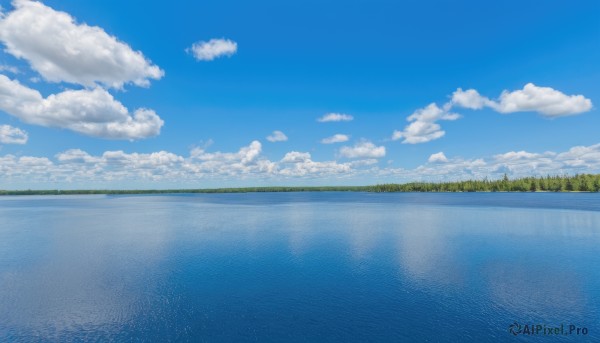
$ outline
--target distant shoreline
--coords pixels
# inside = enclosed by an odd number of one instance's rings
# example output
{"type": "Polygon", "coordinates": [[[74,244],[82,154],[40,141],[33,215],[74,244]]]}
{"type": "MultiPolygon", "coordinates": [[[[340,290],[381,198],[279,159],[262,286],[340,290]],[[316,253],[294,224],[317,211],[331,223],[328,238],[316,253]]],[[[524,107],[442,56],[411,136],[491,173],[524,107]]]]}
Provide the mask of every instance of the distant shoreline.
{"type": "Polygon", "coordinates": [[[261,193],[302,193],[321,192],[366,193],[600,193],[597,191],[402,191],[378,192],[367,190],[312,190],[308,189],[272,190],[240,190],[218,189],[203,189],[181,190],[178,189],[174,190],[80,190],[43,190],[4,191],[0,191],[0,197],[7,196],[50,196],[73,195],[158,195],[181,194],[238,194],[261,193]]]}
{"type": "Polygon", "coordinates": [[[305,187],[301,186],[291,187],[282,186],[264,187],[220,188],[190,189],[157,189],[133,190],[0,190],[0,196],[21,195],[84,195],[88,194],[111,195],[160,194],[205,194],[228,193],[253,193],[276,192],[360,192],[383,193],[411,192],[451,193],[474,192],[583,192],[588,193],[600,191],[600,174],[580,174],[572,176],[527,177],[511,180],[505,175],[501,180],[472,180],[452,182],[415,182],[400,184],[382,184],[370,186],[315,186],[305,187]]]}

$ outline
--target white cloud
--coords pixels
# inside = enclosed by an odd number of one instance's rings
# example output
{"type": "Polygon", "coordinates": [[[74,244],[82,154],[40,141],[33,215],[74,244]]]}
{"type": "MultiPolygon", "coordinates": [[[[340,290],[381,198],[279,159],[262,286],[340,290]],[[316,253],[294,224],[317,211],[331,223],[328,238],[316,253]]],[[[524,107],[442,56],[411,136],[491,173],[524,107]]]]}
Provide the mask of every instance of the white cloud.
{"type": "Polygon", "coordinates": [[[536,175],[540,176],[561,174],[600,173],[600,144],[588,146],[577,146],[563,152],[541,152],[511,151],[485,158],[465,159],[458,157],[445,157],[444,163],[427,163],[412,169],[386,167],[380,168],[376,159],[368,158],[342,163],[335,161],[313,161],[310,153],[294,151],[287,153],[280,161],[271,161],[262,156],[260,142],[254,141],[235,152],[209,152],[199,148],[193,149],[187,158],[165,151],[149,153],[127,153],[123,151],[107,151],[99,155],[92,155],[79,149],[72,149],[59,153],[52,159],[44,157],[4,155],[0,157],[0,189],[22,188],[67,186],[79,182],[75,188],[111,187],[122,185],[129,188],[152,187],[173,184],[177,187],[204,187],[203,179],[220,180],[220,186],[230,185],[241,180],[252,180],[249,184],[256,184],[256,180],[286,181],[295,178],[324,180],[328,181],[364,177],[373,182],[449,181],[484,178],[499,179],[505,172],[512,178],[536,175]]]}
{"type": "Polygon", "coordinates": [[[523,89],[510,92],[506,90],[502,92],[498,100],[494,101],[480,95],[476,90],[472,89],[464,91],[460,88],[453,94],[452,103],[461,107],[472,109],[480,109],[484,107],[489,107],[501,113],[509,113],[530,111],[539,113],[546,117],[559,117],[579,114],[591,110],[592,106],[591,100],[586,98],[582,95],[568,95],[549,87],[539,87],[531,83],[527,83],[523,89]]]}
{"type": "Polygon", "coordinates": [[[337,177],[354,175],[365,171],[358,168],[370,166],[377,163],[377,160],[369,159],[358,160],[345,163],[339,163],[336,161],[325,161],[321,162],[313,161],[310,153],[306,152],[301,152],[293,151],[286,154],[277,167],[277,175],[288,177],[324,177],[333,175],[337,177]]]}
{"type": "Polygon", "coordinates": [[[339,163],[335,161],[331,161],[317,162],[312,160],[309,153],[303,153],[303,159],[279,168],[278,175],[286,177],[321,177],[332,176],[351,175],[356,172],[351,163],[339,163]]]}
{"type": "Polygon", "coordinates": [[[513,151],[502,154],[494,155],[494,159],[499,162],[511,162],[527,160],[531,160],[539,157],[542,155],[538,154],[530,153],[525,151],[521,151],[515,152],[516,151],[513,151]]]}
{"type": "Polygon", "coordinates": [[[321,140],[321,143],[326,144],[331,144],[344,142],[348,141],[350,137],[348,135],[342,134],[336,134],[332,136],[325,138],[321,140]]]}
{"type": "Polygon", "coordinates": [[[539,87],[529,82],[523,89],[511,92],[505,91],[501,94],[499,101],[494,108],[502,113],[507,113],[527,111],[533,111],[538,112],[548,117],[557,117],[577,114],[589,111],[592,107],[591,101],[582,95],[566,95],[561,92],[548,87],[539,87]]]}
{"type": "Polygon", "coordinates": [[[281,161],[283,163],[296,163],[305,162],[311,159],[311,154],[306,152],[306,153],[294,151],[292,151],[287,153],[281,161]]]}
{"type": "Polygon", "coordinates": [[[122,151],[110,151],[103,154],[101,160],[104,163],[116,163],[129,166],[134,169],[156,168],[161,166],[166,167],[173,166],[183,162],[184,158],[169,152],[161,151],[148,154],[142,154],[136,153],[128,154],[122,151]]]}
{"type": "Polygon", "coordinates": [[[433,154],[428,158],[428,162],[431,163],[445,163],[449,161],[443,152],[439,152],[434,154],[433,154]]]}
{"type": "Polygon", "coordinates": [[[347,121],[351,121],[354,119],[353,116],[347,114],[333,113],[329,113],[317,119],[318,122],[336,122],[347,121]]]}
{"type": "Polygon", "coordinates": [[[378,161],[368,159],[342,163],[335,161],[312,161],[310,153],[293,151],[288,153],[278,162],[270,161],[261,155],[261,142],[254,141],[235,152],[208,152],[201,148],[192,149],[188,158],[164,151],[149,153],[127,153],[123,151],[107,151],[97,156],[92,155],[80,149],[72,149],[56,154],[53,159],[33,157],[19,157],[12,155],[0,156],[0,188],[14,188],[21,184],[30,189],[30,185],[49,183],[55,186],[57,182],[72,183],[78,182],[85,187],[101,186],[120,184],[129,187],[139,187],[140,184],[150,186],[156,183],[173,183],[198,185],[199,181],[206,179],[216,179],[231,184],[232,180],[261,179],[270,179],[283,180],[291,178],[322,178],[330,176],[349,177],[364,172],[378,161]]]}
{"type": "Polygon", "coordinates": [[[489,106],[493,103],[487,98],[482,96],[474,89],[469,89],[464,91],[459,87],[452,95],[451,105],[457,105],[460,107],[477,110],[481,109],[485,106],[489,106]]]}
{"type": "Polygon", "coordinates": [[[409,116],[407,119],[411,123],[405,127],[403,131],[395,130],[392,136],[392,140],[396,140],[403,139],[402,143],[412,144],[425,143],[442,137],[446,134],[436,122],[440,120],[455,120],[460,118],[460,115],[448,112],[445,108],[440,108],[434,103],[433,103],[424,108],[419,109],[409,116]]]}
{"type": "Polygon", "coordinates": [[[0,125],[0,143],[7,144],[26,144],[28,140],[28,133],[18,128],[13,127],[8,125],[0,125]]]}
{"type": "Polygon", "coordinates": [[[4,75],[0,75],[0,109],[18,118],[27,123],[50,127],[64,128],[90,136],[112,139],[137,139],[146,138],[158,135],[164,123],[154,111],[147,109],[138,109],[132,114],[108,92],[101,88],[77,90],[68,90],[43,98],[38,91],[24,86],[17,81],[11,80],[4,75]]]}
{"type": "Polygon", "coordinates": [[[367,141],[362,141],[357,143],[352,147],[345,146],[341,148],[339,152],[342,157],[351,158],[380,158],[385,156],[386,152],[386,148],[383,146],[377,146],[371,142],[367,141]]]}
{"type": "Polygon", "coordinates": [[[415,144],[424,143],[444,137],[445,133],[436,121],[443,120],[456,120],[462,116],[449,112],[454,106],[476,110],[480,110],[487,106],[501,113],[508,113],[528,111],[538,112],[546,117],[556,117],[573,115],[589,111],[592,107],[591,101],[582,95],[568,95],[548,87],[539,87],[529,82],[523,89],[510,92],[505,90],[496,101],[480,95],[478,91],[474,89],[463,90],[459,87],[452,95],[452,99],[440,108],[434,103],[416,111],[406,119],[411,122],[401,131],[396,129],[391,136],[392,140],[403,140],[402,143],[415,144]]]}
{"type": "Polygon", "coordinates": [[[211,61],[219,57],[226,56],[231,56],[237,52],[237,43],[231,40],[227,39],[212,39],[208,41],[200,41],[195,43],[188,49],[198,61],[211,61]]]}
{"type": "Polygon", "coordinates": [[[100,162],[102,158],[93,157],[86,152],[79,149],[71,149],[64,152],[60,153],[55,156],[59,162],[66,163],[93,163],[100,162]]]}
{"type": "Polygon", "coordinates": [[[20,70],[16,67],[7,65],[0,65],[0,72],[7,72],[13,74],[20,74],[20,70]]]}
{"type": "Polygon", "coordinates": [[[257,156],[261,153],[262,149],[262,144],[258,141],[254,140],[249,146],[243,147],[236,153],[220,153],[222,152],[210,153],[206,152],[204,148],[198,148],[192,149],[191,153],[191,157],[198,160],[209,161],[221,160],[226,161],[239,161],[245,164],[254,161],[257,156]]]}
{"type": "Polygon", "coordinates": [[[589,170],[591,166],[596,165],[596,166],[600,165],[600,144],[589,146],[579,146],[573,147],[567,151],[556,155],[555,159],[568,166],[572,168],[580,168],[584,171],[589,170]]]}
{"type": "Polygon", "coordinates": [[[288,139],[288,137],[281,131],[276,130],[270,135],[265,138],[270,142],[280,142],[287,141],[288,139]]]}
{"type": "Polygon", "coordinates": [[[203,148],[198,148],[192,149],[189,160],[187,158],[184,166],[185,171],[194,175],[246,177],[252,175],[269,175],[275,172],[277,164],[261,157],[262,145],[259,141],[253,141],[250,145],[240,148],[238,152],[232,153],[215,152],[213,153],[208,152],[203,148]]]}
{"type": "Polygon", "coordinates": [[[165,74],[158,66],[154,65],[139,51],[135,51],[128,45],[107,34],[102,28],[78,23],[68,13],[57,11],[36,1],[22,0],[13,0],[14,9],[0,20],[0,39],[6,46],[6,51],[18,58],[25,59],[46,80],[52,82],[67,82],[92,87],[98,83],[108,87],[120,88],[127,83],[148,87],[151,79],[159,79],[165,74]]]}

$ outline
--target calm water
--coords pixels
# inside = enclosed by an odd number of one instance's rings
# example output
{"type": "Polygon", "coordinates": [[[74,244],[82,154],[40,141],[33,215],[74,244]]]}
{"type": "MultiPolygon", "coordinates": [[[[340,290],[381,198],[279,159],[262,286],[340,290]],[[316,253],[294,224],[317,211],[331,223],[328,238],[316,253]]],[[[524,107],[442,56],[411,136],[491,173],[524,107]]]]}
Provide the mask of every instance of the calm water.
{"type": "Polygon", "coordinates": [[[470,342],[503,341],[600,341],[600,194],[376,194],[354,193],[266,193],[260,194],[113,196],[0,197],[0,341],[276,341],[343,342],[390,341],[470,342]],[[509,334],[509,325],[515,321],[520,324],[572,325],[588,328],[585,336],[540,337],[509,334]]]}

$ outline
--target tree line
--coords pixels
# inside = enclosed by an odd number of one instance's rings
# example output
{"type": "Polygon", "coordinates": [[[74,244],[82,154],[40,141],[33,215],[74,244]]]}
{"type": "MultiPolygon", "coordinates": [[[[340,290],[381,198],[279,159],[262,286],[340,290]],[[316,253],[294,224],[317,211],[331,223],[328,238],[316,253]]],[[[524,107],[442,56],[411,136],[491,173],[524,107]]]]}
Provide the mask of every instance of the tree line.
{"type": "Polygon", "coordinates": [[[384,184],[375,186],[373,191],[378,192],[596,192],[600,191],[600,174],[579,174],[572,176],[567,176],[526,177],[510,180],[505,173],[503,178],[499,180],[471,180],[451,182],[415,182],[403,184],[384,184]]]}
{"type": "Polygon", "coordinates": [[[337,192],[341,191],[350,192],[600,192],[600,174],[579,174],[572,176],[523,177],[512,180],[506,175],[500,180],[471,180],[451,182],[415,182],[400,184],[382,184],[371,186],[328,186],[306,187],[257,187],[235,188],[196,189],[165,189],[135,190],[0,190],[0,195],[74,195],[97,194],[113,195],[136,194],[172,194],[195,193],[238,193],[271,192],[337,192]]]}

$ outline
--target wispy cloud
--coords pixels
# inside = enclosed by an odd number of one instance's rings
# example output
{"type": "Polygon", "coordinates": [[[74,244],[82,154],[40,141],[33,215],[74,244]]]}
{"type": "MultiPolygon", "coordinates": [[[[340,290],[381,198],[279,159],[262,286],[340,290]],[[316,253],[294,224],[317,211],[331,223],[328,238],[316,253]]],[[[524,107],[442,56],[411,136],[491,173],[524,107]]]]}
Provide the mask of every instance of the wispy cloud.
{"type": "Polygon", "coordinates": [[[336,134],[332,136],[325,138],[321,140],[321,143],[326,144],[331,144],[344,142],[348,141],[350,137],[348,135],[342,134],[336,134]]]}
{"type": "Polygon", "coordinates": [[[225,56],[230,56],[234,55],[237,51],[238,47],[237,43],[231,40],[221,38],[223,39],[212,39],[208,41],[200,41],[193,44],[187,51],[191,53],[198,61],[211,61],[217,58],[225,56]]]}
{"type": "Polygon", "coordinates": [[[13,74],[20,74],[21,72],[18,67],[7,65],[0,65],[0,72],[7,72],[13,74]]]}
{"type": "Polygon", "coordinates": [[[334,122],[351,121],[354,119],[353,116],[347,114],[335,113],[329,113],[317,119],[318,122],[334,122]]]}
{"type": "Polygon", "coordinates": [[[273,131],[271,135],[267,136],[266,139],[270,142],[283,142],[288,140],[288,137],[281,131],[275,130],[277,131],[273,131]]]}

